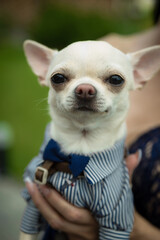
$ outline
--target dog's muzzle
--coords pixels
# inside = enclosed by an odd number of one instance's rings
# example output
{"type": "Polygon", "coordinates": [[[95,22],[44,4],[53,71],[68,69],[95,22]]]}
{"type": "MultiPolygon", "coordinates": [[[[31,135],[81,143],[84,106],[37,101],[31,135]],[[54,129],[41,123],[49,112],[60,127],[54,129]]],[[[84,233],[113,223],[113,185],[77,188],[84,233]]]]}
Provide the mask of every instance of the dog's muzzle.
{"type": "Polygon", "coordinates": [[[80,85],[76,87],[75,91],[75,95],[77,104],[76,105],[76,109],[82,111],[97,111],[95,107],[95,101],[97,93],[97,91],[92,85],[88,84],[80,84],[80,85]]]}
{"type": "Polygon", "coordinates": [[[77,86],[75,90],[75,95],[78,100],[88,101],[94,99],[96,97],[97,91],[92,85],[88,84],[81,84],[77,86]]]}

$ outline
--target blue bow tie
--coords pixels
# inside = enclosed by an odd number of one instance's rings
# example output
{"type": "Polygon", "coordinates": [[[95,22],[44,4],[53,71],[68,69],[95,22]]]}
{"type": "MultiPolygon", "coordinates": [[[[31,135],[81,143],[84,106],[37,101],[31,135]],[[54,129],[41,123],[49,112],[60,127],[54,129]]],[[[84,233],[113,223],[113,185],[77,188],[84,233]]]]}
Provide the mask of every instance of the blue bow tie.
{"type": "Polygon", "coordinates": [[[44,151],[43,158],[45,160],[47,160],[55,162],[67,162],[69,163],[69,167],[72,173],[75,178],[79,176],[85,168],[88,163],[90,158],[87,156],[74,154],[66,155],[63,153],[61,151],[60,147],[57,142],[52,139],[48,142],[48,143],[44,151]]]}

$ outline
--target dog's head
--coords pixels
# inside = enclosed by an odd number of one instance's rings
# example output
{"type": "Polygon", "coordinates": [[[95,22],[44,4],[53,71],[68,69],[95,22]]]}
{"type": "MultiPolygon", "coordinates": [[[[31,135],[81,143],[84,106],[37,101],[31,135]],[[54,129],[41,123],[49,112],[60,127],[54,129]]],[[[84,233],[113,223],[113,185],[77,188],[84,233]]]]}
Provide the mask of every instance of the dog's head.
{"type": "Polygon", "coordinates": [[[49,87],[49,101],[51,112],[51,116],[55,112],[78,120],[89,121],[94,117],[99,119],[104,118],[114,122],[118,119],[120,123],[125,118],[128,107],[128,92],[133,89],[140,88],[160,69],[160,47],[158,46],[153,47],[140,51],[126,55],[106,42],[96,41],[87,41],[74,43],[65,48],[60,51],[50,49],[36,42],[28,40],[24,44],[25,53],[29,63],[34,72],[38,77],[41,84],[49,87]]]}

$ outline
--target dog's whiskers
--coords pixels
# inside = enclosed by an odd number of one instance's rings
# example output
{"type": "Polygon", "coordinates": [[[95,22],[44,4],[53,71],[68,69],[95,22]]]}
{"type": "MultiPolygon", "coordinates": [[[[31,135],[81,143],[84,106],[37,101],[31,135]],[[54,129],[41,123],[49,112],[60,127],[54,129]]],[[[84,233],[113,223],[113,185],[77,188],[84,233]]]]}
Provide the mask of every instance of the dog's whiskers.
{"type": "Polygon", "coordinates": [[[48,98],[47,96],[46,98],[38,99],[33,101],[36,103],[36,106],[40,105],[40,104],[45,102],[45,100],[47,104],[48,98]]]}
{"type": "Polygon", "coordinates": [[[36,107],[41,111],[45,111],[48,115],[48,109],[49,111],[48,104],[48,98],[46,97],[47,98],[39,99],[38,99],[33,102],[36,102],[36,107]]]}

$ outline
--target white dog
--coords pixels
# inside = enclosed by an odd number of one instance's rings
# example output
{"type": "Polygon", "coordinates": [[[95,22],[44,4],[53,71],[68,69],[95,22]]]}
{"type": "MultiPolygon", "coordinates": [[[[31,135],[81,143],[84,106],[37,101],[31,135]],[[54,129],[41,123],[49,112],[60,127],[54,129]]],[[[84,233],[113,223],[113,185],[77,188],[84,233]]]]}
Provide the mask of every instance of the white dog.
{"type": "MultiPolygon", "coordinates": [[[[99,224],[99,239],[128,239],[133,225],[133,206],[131,190],[130,191],[128,173],[123,159],[124,145],[126,133],[126,129],[125,120],[129,105],[129,91],[142,87],[160,68],[160,47],[156,46],[126,55],[106,42],[98,41],[91,41],[77,42],[72,44],[60,51],[50,49],[38,43],[29,40],[25,42],[24,46],[25,52],[28,62],[34,73],[38,76],[40,84],[49,87],[49,91],[48,102],[52,121],[47,130],[46,138],[41,153],[38,158],[34,159],[26,171],[25,177],[29,176],[33,179],[36,167],[40,165],[39,170],[42,174],[42,183],[49,182],[59,191],[64,195],[67,200],[78,206],[89,208],[93,213],[99,224]],[[48,172],[42,164],[43,159],[56,162],[69,162],[67,171],[62,170],[54,171],[54,174],[47,176],[48,172]]],[[[39,214],[28,196],[28,206],[23,218],[21,228],[21,239],[33,239],[39,228],[35,225],[39,218],[39,214]],[[32,213],[34,219],[32,222],[32,213]]]]}

